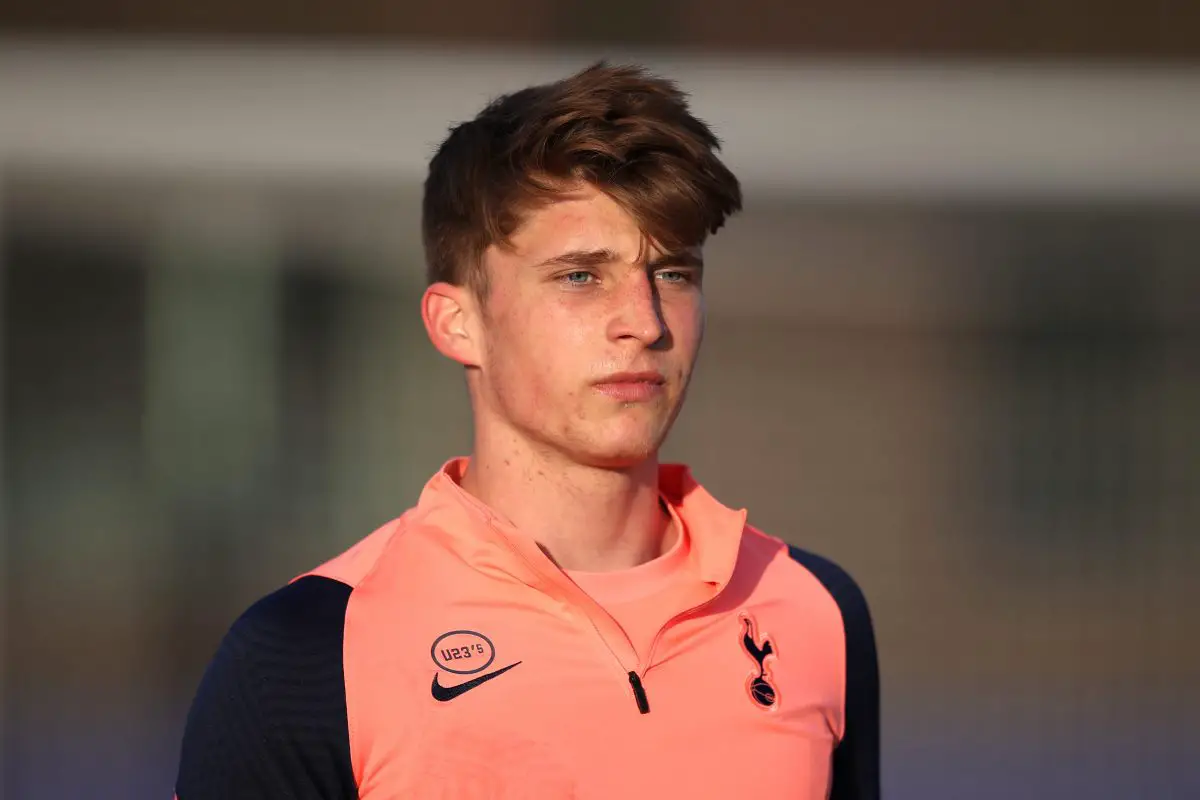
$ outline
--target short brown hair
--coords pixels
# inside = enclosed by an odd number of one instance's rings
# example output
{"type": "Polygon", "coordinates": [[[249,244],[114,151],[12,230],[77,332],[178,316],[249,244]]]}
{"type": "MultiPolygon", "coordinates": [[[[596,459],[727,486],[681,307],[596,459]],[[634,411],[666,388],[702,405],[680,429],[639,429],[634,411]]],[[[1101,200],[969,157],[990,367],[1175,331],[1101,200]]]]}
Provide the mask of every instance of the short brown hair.
{"type": "Polygon", "coordinates": [[[668,252],[701,244],[742,206],[739,181],[717,156],[721,144],[708,126],[690,113],[686,95],[672,82],[636,66],[611,66],[601,61],[566,79],[527,88],[495,99],[473,119],[455,126],[432,159],[424,188],[422,227],[429,283],[469,284],[482,296],[486,294],[487,276],[482,273],[482,254],[492,244],[505,244],[521,223],[524,214],[583,181],[610,196],[637,220],[645,236],[668,252]]]}

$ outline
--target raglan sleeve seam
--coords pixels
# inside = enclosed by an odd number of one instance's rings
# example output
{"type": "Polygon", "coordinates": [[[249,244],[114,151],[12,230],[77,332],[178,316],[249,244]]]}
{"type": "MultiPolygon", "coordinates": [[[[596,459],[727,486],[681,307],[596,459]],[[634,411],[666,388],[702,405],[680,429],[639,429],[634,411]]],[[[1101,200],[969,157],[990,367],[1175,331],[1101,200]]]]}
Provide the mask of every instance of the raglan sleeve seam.
{"type": "Polygon", "coordinates": [[[283,796],[321,800],[340,800],[357,797],[350,760],[343,665],[344,620],[351,587],[332,579],[312,576],[301,578],[256,603],[232,625],[204,673],[186,720],[175,790],[178,800],[253,799],[283,796]]]}
{"type": "Polygon", "coordinates": [[[818,579],[835,602],[841,618],[844,644],[843,705],[843,735],[834,748],[832,800],[874,800],[880,796],[879,736],[880,732],[878,660],[872,618],[864,593],[849,574],[831,561],[794,547],[789,547],[789,555],[818,579]]]}

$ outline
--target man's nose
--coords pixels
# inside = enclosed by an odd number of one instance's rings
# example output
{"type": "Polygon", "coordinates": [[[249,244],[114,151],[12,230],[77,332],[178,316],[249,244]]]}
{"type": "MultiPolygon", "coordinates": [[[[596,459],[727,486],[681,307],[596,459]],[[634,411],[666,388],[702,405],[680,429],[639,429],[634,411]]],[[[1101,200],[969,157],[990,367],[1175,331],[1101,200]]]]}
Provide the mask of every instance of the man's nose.
{"type": "Polygon", "coordinates": [[[667,333],[659,296],[651,276],[643,275],[627,279],[619,291],[612,295],[613,308],[609,328],[609,336],[613,339],[636,339],[648,348],[664,338],[667,333]]]}

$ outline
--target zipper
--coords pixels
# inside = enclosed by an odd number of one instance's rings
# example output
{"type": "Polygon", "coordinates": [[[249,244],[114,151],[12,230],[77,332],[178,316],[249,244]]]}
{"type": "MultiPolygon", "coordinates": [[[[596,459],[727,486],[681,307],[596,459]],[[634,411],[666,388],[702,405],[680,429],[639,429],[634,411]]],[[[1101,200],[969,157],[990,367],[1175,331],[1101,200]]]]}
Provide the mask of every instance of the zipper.
{"type": "MultiPolygon", "coordinates": [[[[643,680],[653,664],[653,657],[661,639],[666,630],[686,618],[702,610],[715,601],[722,591],[718,591],[716,595],[693,607],[677,614],[668,620],[656,633],[647,654],[646,665],[641,671],[631,670],[626,673],[639,712],[643,715],[651,712],[648,697],[643,680]]],[[[593,630],[604,646],[624,670],[624,664],[590,615],[586,615],[593,630]]],[[[585,594],[586,600],[594,605],[601,613],[606,615],[619,627],[614,618],[601,606],[585,594]]],[[[632,650],[633,646],[626,636],[632,650]]]]}
{"type": "MultiPolygon", "coordinates": [[[[648,698],[639,673],[634,670],[629,670],[626,675],[632,689],[636,705],[641,714],[647,714],[650,710],[648,698]]],[[[593,618],[589,615],[585,614],[590,625],[597,637],[620,667],[625,671],[625,664],[606,638],[593,618]]],[[[590,598],[586,598],[602,613],[609,617],[619,629],[620,627],[614,618],[601,606],[590,598]]],[[[626,639],[632,651],[637,655],[626,633],[626,639]]]]}
{"type": "MultiPolygon", "coordinates": [[[[653,664],[653,657],[658,646],[661,638],[667,629],[677,624],[686,618],[700,611],[715,601],[722,591],[718,591],[716,595],[691,608],[677,614],[666,622],[659,630],[653,639],[647,655],[647,660],[648,664],[653,664]]],[[[642,673],[643,678],[650,667],[648,666],[642,673]]]]}
{"type": "Polygon", "coordinates": [[[629,681],[633,689],[636,702],[640,713],[644,714],[648,714],[650,710],[648,699],[644,688],[640,678],[636,671],[630,671],[628,674],[629,681]]]}
{"type": "MultiPolygon", "coordinates": [[[[665,631],[685,618],[700,611],[715,601],[723,591],[724,586],[714,596],[695,606],[677,614],[668,620],[656,633],[647,654],[646,665],[641,671],[629,670],[626,674],[639,712],[643,715],[650,713],[650,705],[643,681],[653,662],[653,657],[665,631]]],[[[535,572],[552,581],[516,547],[500,529],[495,520],[489,516],[488,523],[499,536],[508,549],[535,572]]],[[[585,614],[595,634],[621,668],[625,671],[625,664],[609,643],[591,615],[585,614]]],[[[587,603],[591,603],[601,613],[608,617],[620,629],[619,623],[601,606],[580,590],[587,603]]],[[[636,655],[633,645],[626,634],[626,640],[636,655]]]]}
{"type": "MultiPolygon", "coordinates": [[[[594,633],[625,674],[633,692],[635,702],[640,713],[645,714],[649,713],[649,702],[640,676],[637,671],[627,669],[624,662],[601,631],[592,615],[585,612],[585,616],[594,633]]],[[[552,583],[557,583],[526,557],[508,538],[493,519],[489,515],[488,522],[491,528],[500,536],[501,540],[509,550],[536,573],[552,583]]],[[[592,604],[598,612],[605,615],[620,629],[619,623],[605,609],[576,587],[584,602],[592,604]]],[[[626,640],[636,657],[632,643],[626,634],[626,640]]]]}
{"type": "Polygon", "coordinates": [[[642,714],[646,714],[650,711],[648,699],[643,682],[644,677],[652,667],[654,660],[654,654],[665,631],[690,616],[700,611],[717,599],[721,592],[698,605],[677,614],[666,622],[659,630],[652,641],[651,646],[647,654],[646,667],[642,670],[640,675],[632,670],[629,674],[629,680],[634,692],[635,699],[642,714]]]}

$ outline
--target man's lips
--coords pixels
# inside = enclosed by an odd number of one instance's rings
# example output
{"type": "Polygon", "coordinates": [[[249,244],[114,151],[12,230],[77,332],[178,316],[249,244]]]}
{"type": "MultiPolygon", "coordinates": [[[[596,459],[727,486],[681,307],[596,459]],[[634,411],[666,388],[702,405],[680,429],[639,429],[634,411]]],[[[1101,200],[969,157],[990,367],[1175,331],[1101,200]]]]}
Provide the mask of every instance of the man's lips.
{"type": "Polygon", "coordinates": [[[599,392],[615,400],[622,402],[643,402],[658,397],[663,391],[665,379],[662,374],[651,371],[642,372],[621,372],[607,376],[594,384],[599,392]]]}

